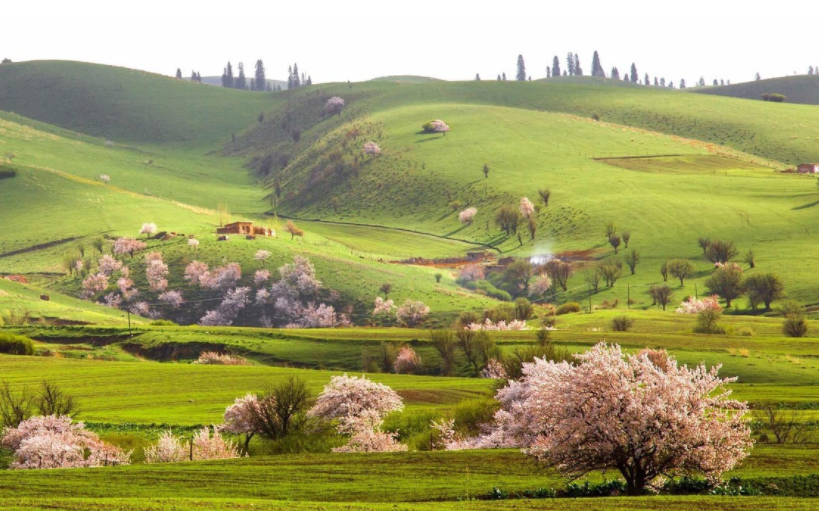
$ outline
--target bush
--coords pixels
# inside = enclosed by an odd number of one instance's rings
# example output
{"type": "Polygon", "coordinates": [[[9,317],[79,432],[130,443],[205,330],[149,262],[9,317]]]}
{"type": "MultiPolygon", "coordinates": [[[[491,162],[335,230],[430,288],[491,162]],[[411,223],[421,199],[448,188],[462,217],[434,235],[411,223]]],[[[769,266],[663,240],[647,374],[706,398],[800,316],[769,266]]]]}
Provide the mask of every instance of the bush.
{"type": "Polygon", "coordinates": [[[503,290],[498,289],[490,282],[485,280],[475,281],[476,288],[486,293],[486,295],[499,300],[506,301],[511,301],[511,295],[507,292],[503,290]]]}
{"type": "Polygon", "coordinates": [[[33,341],[26,337],[8,333],[0,333],[0,353],[15,355],[34,355],[35,353],[33,341]]]}
{"type": "Polygon", "coordinates": [[[456,431],[466,436],[475,436],[482,433],[483,426],[492,423],[494,419],[494,415],[499,406],[497,401],[491,398],[485,398],[481,399],[471,400],[460,402],[453,410],[453,417],[456,431]]]}
{"type": "Polygon", "coordinates": [[[754,336],[755,332],[754,331],[751,327],[741,327],[736,330],[737,335],[744,336],[754,336]]]}
{"type": "Polygon", "coordinates": [[[17,173],[16,169],[7,167],[0,167],[0,179],[4,179],[16,177],[17,173]]]}
{"type": "Polygon", "coordinates": [[[620,332],[625,332],[629,330],[633,326],[634,320],[627,316],[622,316],[614,317],[611,321],[612,330],[620,332]]]}
{"type": "Polygon", "coordinates": [[[798,315],[789,315],[783,324],[783,332],[790,337],[798,338],[803,337],[807,334],[808,326],[804,316],[798,315]]]}
{"type": "Polygon", "coordinates": [[[581,311],[581,307],[579,303],[575,302],[567,302],[559,307],[556,312],[557,315],[562,315],[570,313],[577,313],[581,311]]]}
{"type": "Polygon", "coordinates": [[[716,334],[724,334],[725,330],[718,322],[721,316],[721,312],[713,309],[706,309],[699,313],[694,331],[695,333],[716,334]]]}

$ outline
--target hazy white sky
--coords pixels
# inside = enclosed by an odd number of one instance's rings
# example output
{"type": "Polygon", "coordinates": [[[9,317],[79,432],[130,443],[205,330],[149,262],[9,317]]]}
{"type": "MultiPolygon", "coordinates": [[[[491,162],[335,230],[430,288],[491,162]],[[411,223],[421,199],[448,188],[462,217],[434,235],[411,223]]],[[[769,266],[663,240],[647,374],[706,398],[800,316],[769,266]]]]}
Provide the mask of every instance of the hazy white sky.
{"type": "Polygon", "coordinates": [[[517,0],[489,2],[454,0],[374,1],[365,0],[333,1],[294,0],[195,2],[164,0],[5,2],[0,11],[0,56],[16,61],[50,59],[77,60],[130,67],[171,75],[180,66],[187,77],[193,68],[204,76],[221,74],[224,63],[243,61],[249,70],[258,57],[265,62],[268,78],[284,79],[288,64],[295,62],[317,82],[362,80],[385,75],[408,74],[432,76],[449,80],[472,79],[476,73],[489,80],[504,71],[512,78],[518,53],[523,55],[531,77],[542,78],[554,55],[558,55],[564,68],[567,51],[578,52],[584,72],[589,73],[593,50],[598,50],[607,74],[615,64],[622,72],[636,62],[641,78],[645,72],[677,82],[683,77],[690,85],[702,75],[710,83],[715,77],[737,82],[751,80],[757,71],[765,77],[807,72],[808,65],[819,65],[818,4],[813,1],[738,1],[732,0],[622,1],[525,2],[517,0]]]}

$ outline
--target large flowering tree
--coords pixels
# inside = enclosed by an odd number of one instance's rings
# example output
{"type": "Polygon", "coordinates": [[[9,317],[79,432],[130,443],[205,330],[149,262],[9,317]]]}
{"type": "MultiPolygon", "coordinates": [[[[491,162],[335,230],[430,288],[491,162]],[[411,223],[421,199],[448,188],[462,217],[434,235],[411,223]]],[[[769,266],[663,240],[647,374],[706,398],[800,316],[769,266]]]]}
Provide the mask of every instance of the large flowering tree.
{"type": "Polygon", "coordinates": [[[329,420],[338,420],[337,429],[342,434],[349,435],[349,444],[333,450],[337,452],[373,452],[400,451],[407,450],[407,446],[397,442],[394,434],[380,431],[384,418],[389,414],[403,409],[403,402],[399,395],[388,386],[374,382],[364,377],[350,377],[346,375],[332,377],[329,384],[325,386],[308,415],[329,420]]]}
{"type": "Polygon", "coordinates": [[[496,396],[502,407],[495,415],[496,425],[479,447],[521,445],[525,453],[542,461],[568,476],[577,477],[599,470],[617,470],[624,477],[629,495],[638,495],[657,478],[703,474],[713,482],[748,456],[752,444],[751,431],[745,418],[746,403],[730,399],[725,384],[736,380],[717,377],[719,366],[708,369],[703,365],[692,368],[681,366],[668,354],[658,357],[656,352],[642,352],[635,355],[624,355],[619,346],[600,343],[584,354],[577,356],[577,364],[547,362],[541,359],[523,365],[523,377],[500,390],[496,396]]]}

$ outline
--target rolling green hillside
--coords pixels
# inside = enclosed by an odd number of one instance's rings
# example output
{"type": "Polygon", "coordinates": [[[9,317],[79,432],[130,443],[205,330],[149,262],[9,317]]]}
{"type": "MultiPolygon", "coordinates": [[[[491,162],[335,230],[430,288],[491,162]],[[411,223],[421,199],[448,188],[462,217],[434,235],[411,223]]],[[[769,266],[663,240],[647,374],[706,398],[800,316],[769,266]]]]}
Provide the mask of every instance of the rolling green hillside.
{"type": "Polygon", "coordinates": [[[65,61],[35,61],[3,65],[0,69],[0,110],[12,112],[44,122],[120,143],[190,143],[194,141],[216,142],[229,140],[232,132],[237,131],[254,122],[259,113],[269,108],[272,95],[267,93],[252,94],[248,92],[204,86],[132,69],[65,61]]]}
{"type": "Polygon", "coordinates": [[[756,100],[762,101],[762,94],[776,93],[785,95],[788,103],[812,105],[819,105],[819,75],[801,75],[775,78],[723,86],[710,86],[691,89],[695,93],[756,100]]]}

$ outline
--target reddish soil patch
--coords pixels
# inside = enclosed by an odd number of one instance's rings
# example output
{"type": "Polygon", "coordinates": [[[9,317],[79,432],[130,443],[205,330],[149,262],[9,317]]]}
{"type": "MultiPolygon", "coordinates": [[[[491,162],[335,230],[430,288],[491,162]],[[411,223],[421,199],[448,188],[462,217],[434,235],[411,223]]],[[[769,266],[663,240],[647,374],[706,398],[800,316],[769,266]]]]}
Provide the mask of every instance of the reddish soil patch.
{"type": "Polygon", "coordinates": [[[28,284],[27,280],[24,276],[20,275],[7,275],[5,278],[8,280],[19,283],[24,284],[28,284]]]}

